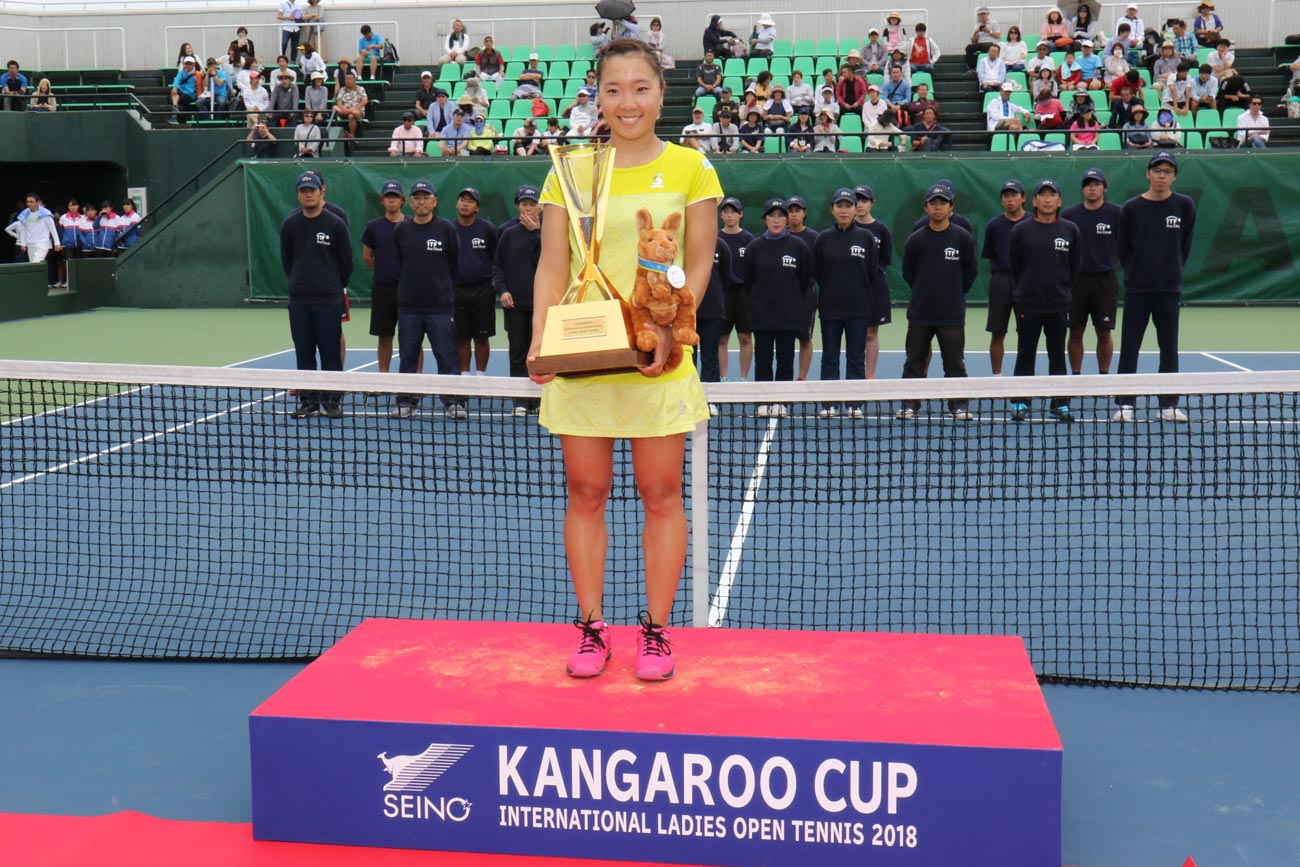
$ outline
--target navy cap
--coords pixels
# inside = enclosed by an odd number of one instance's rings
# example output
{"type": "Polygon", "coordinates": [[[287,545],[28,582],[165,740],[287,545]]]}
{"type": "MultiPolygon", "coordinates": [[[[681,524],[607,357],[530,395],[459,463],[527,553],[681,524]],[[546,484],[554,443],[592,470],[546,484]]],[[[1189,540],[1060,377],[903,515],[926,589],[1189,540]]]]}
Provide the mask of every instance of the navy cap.
{"type": "Polygon", "coordinates": [[[314,172],[308,171],[302,173],[297,180],[296,189],[300,190],[305,188],[322,189],[322,179],[314,172]]]}
{"type": "Polygon", "coordinates": [[[936,183],[930,187],[927,191],[925,199],[927,203],[937,198],[942,199],[951,203],[953,200],[953,193],[950,187],[941,183],[936,183]]]}
{"type": "Polygon", "coordinates": [[[1059,195],[1062,193],[1060,186],[1054,179],[1046,178],[1039,181],[1035,187],[1035,195],[1039,194],[1045,189],[1049,189],[1055,192],[1059,195]]]}
{"type": "Polygon", "coordinates": [[[412,111],[407,111],[402,114],[402,120],[415,120],[417,115],[412,111]]]}
{"type": "Polygon", "coordinates": [[[724,209],[730,207],[734,209],[738,212],[743,212],[743,206],[740,200],[735,197],[725,197],[720,204],[720,209],[724,209]]]}
{"type": "Polygon", "coordinates": [[[436,88],[434,91],[435,98],[441,96],[449,96],[448,91],[442,88],[436,88]]]}
{"type": "Polygon", "coordinates": [[[526,184],[518,187],[513,200],[517,203],[526,199],[530,199],[534,201],[539,201],[540,193],[536,186],[526,184]]]}
{"type": "Polygon", "coordinates": [[[419,180],[412,184],[410,192],[412,198],[418,194],[436,195],[436,192],[432,184],[424,180],[419,180]]]}
{"type": "Polygon", "coordinates": [[[403,190],[402,185],[397,181],[391,180],[386,182],[385,182],[381,190],[381,196],[392,194],[403,195],[403,190]]]}
{"type": "Polygon", "coordinates": [[[764,205],[763,214],[765,217],[774,210],[779,210],[788,215],[788,207],[786,201],[779,197],[775,197],[768,200],[764,205]]]}
{"type": "Polygon", "coordinates": [[[1090,168],[1084,174],[1082,178],[1082,186],[1086,186],[1089,181],[1098,181],[1104,186],[1108,186],[1108,181],[1103,171],[1097,168],[1090,168]]]}
{"type": "Polygon", "coordinates": [[[1025,190],[1022,183],[1016,179],[1007,179],[1003,184],[1000,191],[1003,193],[1010,191],[1025,194],[1025,190]]]}
{"type": "Polygon", "coordinates": [[[460,196],[469,195],[477,203],[481,202],[481,197],[479,191],[472,187],[465,187],[458,192],[458,199],[460,196]]]}
{"type": "Polygon", "coordinates": [[[848,188],[839,188],[834,191],[831,201],[833,205],[846,200],[849,204],[856,204],[856,197],[854,191],[848,188]]]}
{"type": "Polygon", "coordinates": [[[1153,168],[1158,164],[1163,162],[1168,164],[1177,170],[1177,161],[1173,154],[1166,151],[1161,151],[1150,158],[1148,164],[1148,168],[1153,168]]]}
{"type": "Polygon", "coordinates": [[[791,196],[787,201],[787,208],[797,206],[805,210],[809,209],[805,200],[802,196],[791,196]]]}
{"type": "Polygon", "coordinates": [[[863,198],[874,202],[874,190],[868,185],[863,184],[853,188],[853,192],[856,198],[863,198]]]}

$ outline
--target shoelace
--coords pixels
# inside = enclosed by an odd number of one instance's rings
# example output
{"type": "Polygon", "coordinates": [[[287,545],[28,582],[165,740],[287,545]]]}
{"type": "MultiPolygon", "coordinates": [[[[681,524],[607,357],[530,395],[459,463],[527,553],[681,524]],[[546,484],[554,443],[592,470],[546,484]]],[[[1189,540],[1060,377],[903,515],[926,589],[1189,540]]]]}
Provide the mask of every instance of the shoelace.
{"type": "Polygon", "coordinates": [[[594,652],[598,650],[604,650],[606,646],[599,629],[592,624],[596,621],[585,621],[580,618],[575,618],[573,623],[582,633],[578,653],[594,652]]]}
{"type": "Polygon", "coordinates": [[[652,623],[648,612],[641,612],[638,616],[638,620],[641,626],[641,637],[643,644],[643,655],[652,656],[671,656],[671,644],[665,633],[666,627],[652,623]]]}

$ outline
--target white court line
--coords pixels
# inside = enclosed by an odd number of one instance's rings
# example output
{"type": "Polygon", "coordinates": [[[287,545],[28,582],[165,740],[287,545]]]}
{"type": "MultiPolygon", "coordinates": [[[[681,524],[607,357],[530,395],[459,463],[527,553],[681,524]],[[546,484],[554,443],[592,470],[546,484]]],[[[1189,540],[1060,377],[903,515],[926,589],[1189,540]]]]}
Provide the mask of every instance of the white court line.
{"type": "Polygon", "coordinates": [[[740,515],[738,519],[725,562],[719,576],[718,588],[710,607],[708,622],[709,627],[720,627],[725,619],[730,591],[737,573],[754,512],[757,495],[761,488],[768,461],[771,445],[778,427],[778,419],[771,419],[756,458],[754,471],[746,491],[740,515]]]}
{"type": "Polygon", "coordinates": [[[1229,361],[1210,352],[1200,352],[1199,354],[1214,361],[1244,372],[1253,372],[1251,368],[1229,361]]]}
{"type": "MultiPolygon", "coordinates": [[[[133,388],[66,406],[58,407],[38,413],[0,422],[1,427],[27,422],[49,415],[53,415],[79,408],[92,405],[109,399],[118,398],[142,392],[153,386],[138,386],[133,388]]],[[[293,349],[287,349],[236,362],[221,366],[226,369],[239,367],[294,351],[293,349]]]]}
{"type": "MultiPolygon", "coordinates": [[[[279,391],[259,399],[251,401],[193,420],[123,443],[68,461],[47,468],[0,484],[0,491],[68,469],[163,437],[178,432],[188,429],[224,416],[239,412],[248,408],[285,395],[286,391],[279,391]]],[[[349,372],[358,371],[377,364],[376,360],[347,370],[349,372]]]]}

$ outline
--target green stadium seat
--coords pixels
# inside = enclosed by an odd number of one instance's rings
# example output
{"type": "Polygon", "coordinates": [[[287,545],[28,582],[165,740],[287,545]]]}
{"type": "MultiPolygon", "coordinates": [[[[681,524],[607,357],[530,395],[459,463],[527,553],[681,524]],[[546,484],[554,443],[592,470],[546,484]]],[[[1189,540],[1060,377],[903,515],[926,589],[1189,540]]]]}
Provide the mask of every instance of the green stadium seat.
{"type": "Polygon", "coordinates": [[[1099,134],[1098,141],[1099,149],[1103,151],[1117,151],[1123,149],[1121,137],[1119,133],[1113,132],[1104,132],[1099,134]]]}
{"type": "Polygon", "coordinates": [[[571,100],[576,98],[578,90],[582,88],[584,84],[583,80],[571,79],[565,82],[565,87],[563,97],[566,101],[571,100]]]}
{"type": "Polygon", "coordinates": [[[1049,54],[1055,66],[1058,69],[1064,61],[1065,53],[1064,51],[1054,51],[1049,54]]]}
{"type": "Polygon", "coordinates": [[[554,56],[554,60],[572,61],[576,59],[576,53],[575,46],[571,44],[563,44],[555,46],[554,56]]]}
{"type": "Polygon", "coordinates": [[[1096,119],[1103,127],[1108,126],[1111,118],[1111,111],[1108,109],[1097,108],[1094,113],[1096,119]]]}
{"type": "Polygon", "coordinates": [[[1032,101],[1029,93],[1025,91],[1016,91],[1011,94],[1011,103],[1022,107],[1026,109],[1032,109],[1032,101]]]}
{"type": "Polygon", "coordinates": [[[524,123],[524,119],[516,119],[512,118],[507,121],[503,129],[503,135],[507,137],[513,136],[514,133],[519,129],[523,127],[524,123]]]}
{"type": "Polygon", "coordinates": [[[1026,144],[1032,141],[1037,141],[1041,140],[1041,136],[1035,133],[1026,132],[1018,134],[1016,142],[1016,150],[1023,150],[1026,144]]]}
{"type": "Polygon", "coordinates": [[[481,86],[490,101],[498,95],[497,90],[497,83],[493,81],[482,81],[481,86]]]}
{"type": "Polygon", "coordinates": [[[1212,128],[1224,126],[1221,116],[1217,110],[1202,107],[1196,112],[1195,121],[1195,127],[1203,129],[1208,128],[1212,128]]]}
{"type": "Polygon", "coordinates": [[[503,59],[507,61],[511,58],[512,48],[503,45],[499,43],[495,43],[494,46],[496,50],[500,53],[503,59]]]}
{"type": "Polygon", "coordinates": [[[527,64],[524,62],[512,61],[506,63],[504,71],[504,77],[512,79],[517,79],[527,64]]]}
{"type": "Polygon", "coordinates": [[[569,77],[574,79],[585,80],[586,72],[592,68],[591,60],[583,60],[579,59],[571,62],[570,67],[569,77]]]}
{"type": "Polygon", "coordinates": [[[811,79],[817,76],[818,72],[813,58],[809,56],[801,56],[795,58],[792,64],[792,70],[798,70],[802,71],[806,79],[810,79],[809,83],[811,83],[811,79]]]}
{"type": "Polygon", "coordinates": [[[911,86],[914,90],[919,84],[924,83],[928,85],[932,97],[935,95],[935,89],[932,74],[927,72],[913,72],[911,79],[911,86]]]}
{"type": "Polygon", "coordinates": [[[1022,35],[1022,41],[1025,43],[1027,52],[1028,51],[1031,57],[1036,50],[1037,45],[1040,40],[1040,36],[1032,33],[1022,35]]]}
{"type": "Polygon", "coordinates": [[[708,117],[712,118],[712,113],[716,104],[716,98],[712,96],[702,96],[695,99],[694,107],[701,108],[708,117]]]}
{"type": "Polygon", "coordinates": [[[464,92],[466,88],[466,82],[462,80],[454,83],[451,88],[450,93],[450,101],[455,102],[459,100],[459,98],[464,92]]]}
{"type": "Polygon", "coordinates": [[[436,140],[431,140],[426,145],[425,151],[428,156],[433,157],[437,157],[441,156],[441,152],[439,142],[436,140]]]}
{"type": "Polygon", "coordinates": [[[989,148],[991,152],[1006,152],[1011,150],[1010,138],[1008,134],[1004,133],[999,133],[992,135],[989,148]]]}
{"type": "Polygon", "coordinates": [[[1067,136],[1063,133],[1049,133],[1042,136],[1044,141],[1064,145],[1068,144],[1067,136]]]}
{"type": "MultiPolygon", "coordinates": [[[[525,118],[532,117],[532,100],[520,99],[514,102],[511,111],[510,117],[517,118],[525,118]]],[[[554,104],[548,109],[548,113],[554,113],[554,104]]],[[[554,102],[548,99],[548,102],[554,102]]]]}
{"type": "Polygon", "coordinates": [[[860,50],[861,44],[859,40],[855,37],[848,37],[840,40],[838,48],[838,53],[841,57],[846,56],[851,50],[860,50]]]}
{"type": "Polygon", "coordinates": [[[509,97],[517,87],[517,80],[512,77],[505,77],[502,81],[497,84],[497,97],[509,97]]]}
{"type": "Polygon", "coordinates": [[[525,62],[529,59],[529,55],[533,52],[530,46],[515,46],[509,59],[513,61],[525,62]]]}
{"type": "Polygon", "coordinates": [[[793,44],[792,50],[793,56],[812,56],[815,52],[814,43],[812,39],[796,39],[793,44]]]}
{"type": "Polygon", "coordinates": [[[548,63],[554,59],[554,46],[547,44],[535,46],[533,53],[537,53],[542,64],[548,63]]]}
{"type": "Polygon", "coordinates": [[[589,43],[582,43],[577,46],[575,52],[577,59],[593,60],[595,56],[595,47],[589,43]]]}
{"type": "Polygon", "coordinates": [[[1184,147],[1189,150],[1199,150],[1205,148],[1204,140],[1201,133],[1196,131],[1186,131],[1183,133],[1184,143],[1184,147]]]}
{"type": "Polygon", "coordinates": [[[563,97],[564,93],[564,82],[557,79],[548,79],[543,82],[542,96],[549,99],[558,99],[563,97]]]}
{"type": "Polygon", "coordinates": [[[843,115],[838,123],[841,130],[846,133],[857,133],[863,131],[863,125],[861,115],[854,113],[843,115]]]}
{"type": "Polygon", "coordinates": [[[1155,110],[1159,108],[1161,103],[1161,95],[1153,88],[1147,88],[1143,90],[1144,96],[1144,105],[1149,109],[1155,110]]]}
{"type": "Polygon", "coordinates": [[[1140,68],[1138,72],[1144,88],[1148,88],[1152,86],[1152,81],[1151,72],[1145,68],[1140,68]]]}
{"type": "Polygon", "coordinates": [[[1196,62],[1198,66],[1206,64],[1210,55],[1215,52],[1215,48],[1205,47],[1201,47],[1197,49],[1196,62]]]}
{"type": "Polygon", "coordinates": [[[1222,126],[1227,127],[1235,127],[1239,116],[1246,110],[1238,107],[1224,108],[1222,114],[1222,126]]]}
{"type": "Polygon", "coordinates": [[[552,60],[547,66],[547,70],[546,75],[548,79],[564,80],[570,78],[570,66],[568,61],[562,60],[552,60]]]}
{"type": "Polygon", "coordinates": [[[488,119],[499,120],[511,117],[511,104],[507,98],[498,98],[492,100],[489,106],[488,119]]]}
{"type": "Polygon", "coordinates": [[[437,81],[441,83],[455,82],[461,80],[460,68],[458,64],[452,63],[448,63],[440,67],[437,81]]]}
{"type": "Polygon", "coordinates": [[[763,71],[769,71],[769,66],[768,59],[763,57],[753,57],[748,60],[746,67],[746,75],[749,77],[755,77],[763,71]]]}
{"type": "Polygon", "coordinates": [[[765,141],[764,149],[766,153],[773,154],[785,152],[784,143],[784,136],[775,135],[765,137],[765,141]]]}
{"type": "Polygon", "coordinates": [[[733,95],[739,96],[744,90],[744,81],[743,77],[725,77],[722,81],[722,87],[730,89],[733,95]]]}
{"type": "Polygon", "coordinates": [[[884,80],[883,74],[879,73],[867,73],[866,80],[869,85],[883,86],[884,80]]]}
{"type": "Polygon", "coordinates": [[[850,153],[862,153],[864,149],[864,141],[861,136],[853,135],[845,135],[840,137],[840,150],[850,153]]]}
{"type": "Polygon", "coordinates": [[[1022,72],[1011,72],[1007,74],[1006,79],[1016,84],[1019,90],[1028,91],[1029,87],[1026,73],[1022,72]]]}
{"type": "Polygon", "coordinates": [[[821,55],[816,58],[815,63],[818,77],[822,69],[831,69],[838,80],[840,63],[835,55],[821,55]]]}
{"type": "Polygon", "coordinates": [[[817,40],[816,45],[815,53],[820,56],[839,56],[839,51],[837,41],[833,38],[822,38],[817,40]]]}
{"type": "Polygon", "coordinates": [[[741,58],[729,58],[724,61],[723,72],[724,76],[733,76],[744,77],[746,72],[745,60],[741,58]]]}
{"type": "MultiPolygon", "coordinates": [[[[792,64],[790,58],[784,57],[775,57],[770,61],[769,70],[775,78],[789,79],[793,73],[792,64]]],[[[804,76],[807,77],[807,72],[804,76]]]]}
{"type": "Polygon", "coordinates": [[[793,47],[791,39],[774,39],[773,48],[773,56],[777,58],[789,58],[793,56],[793,47]]]}

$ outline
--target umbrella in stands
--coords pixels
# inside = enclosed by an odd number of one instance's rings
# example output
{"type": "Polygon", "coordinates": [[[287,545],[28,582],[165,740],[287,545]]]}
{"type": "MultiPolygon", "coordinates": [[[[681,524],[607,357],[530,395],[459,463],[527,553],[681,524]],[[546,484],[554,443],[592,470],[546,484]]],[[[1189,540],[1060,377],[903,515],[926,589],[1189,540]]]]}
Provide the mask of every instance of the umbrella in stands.
{"type": "Polygon", "coordinates": [[[635,3],[631,0],[601,0],[595,6],[595,10],[600,17],[615,21],[625,19],[635,11],[635,3]]]}

